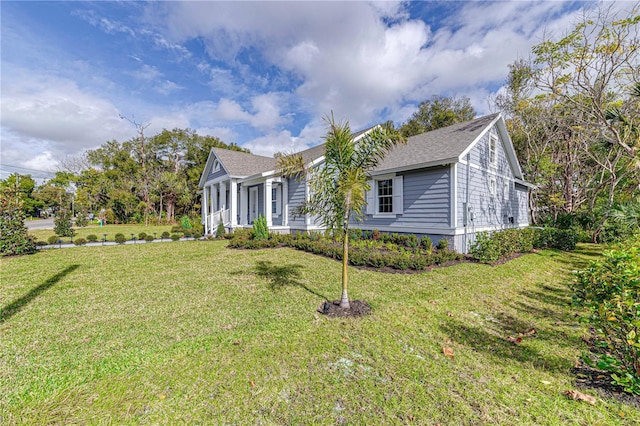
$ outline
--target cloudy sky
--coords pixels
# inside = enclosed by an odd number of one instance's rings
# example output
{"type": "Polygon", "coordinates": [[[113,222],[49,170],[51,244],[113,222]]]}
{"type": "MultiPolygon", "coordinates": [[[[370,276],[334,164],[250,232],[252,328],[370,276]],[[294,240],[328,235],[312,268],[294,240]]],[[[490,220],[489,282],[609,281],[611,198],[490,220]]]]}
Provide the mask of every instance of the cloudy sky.
{"type": "Polygon", "coordinates": [[[413,113],[417,104],[433,95],[468,96],[480,116],[492,111],[486,99],[504,84],[509,64],[519,57],[528,56],[531,46],[540,42],[544,33],[560,35],[571,28],[582,9],[594,6],[587,2],[371,2],[162,2],[35,2],[1,1],[1,149],[2,179],[10,172],[56,171],[60,160],[74,156],[114,139],[123,141],[135,135],[135,129],[122,115],[150,125],[146,134],[153,134],[165,128],[188,128],[245,146],[255,154],[270,155],[277,151],[297,151],[319,144],[326,130],[321,117],[333,110],[337,118],[348,119],[353,130],[391,119],[399,125],[413,113]]]}

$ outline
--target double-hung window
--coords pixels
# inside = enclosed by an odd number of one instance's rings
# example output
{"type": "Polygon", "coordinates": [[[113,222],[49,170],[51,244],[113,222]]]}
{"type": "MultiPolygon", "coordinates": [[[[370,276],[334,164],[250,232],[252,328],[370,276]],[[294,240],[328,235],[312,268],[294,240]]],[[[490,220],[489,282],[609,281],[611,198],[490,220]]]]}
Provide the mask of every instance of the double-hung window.
{"type": "Polygon", "coordinates": [[[273,217],[279,217],[281,213],[281,203],[279,199],[281,194],[281,185],[274,185],[271,190],[271,209],[273,217]]]}
{"type": "Polygon", "coordinates": [[[489,161],[491,165],[495,165],[497,160],[497,147],[498,139],[497,135],[493,134],[490,135],[489,148],[489,161]]]}
{"type": "Polygon", "coordinates": [[[376,177],[369,182],[370,188],[367,194],[367,206],[366,213],[370,215],[383,217],[386,216],[394,216],[403,213],[403,176],[387,175],[376,177]]]}

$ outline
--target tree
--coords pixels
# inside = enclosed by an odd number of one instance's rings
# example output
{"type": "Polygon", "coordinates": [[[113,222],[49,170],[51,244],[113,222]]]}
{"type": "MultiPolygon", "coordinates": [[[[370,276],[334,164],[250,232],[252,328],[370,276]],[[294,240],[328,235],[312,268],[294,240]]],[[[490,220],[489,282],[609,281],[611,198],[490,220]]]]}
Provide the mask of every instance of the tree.
{"type": "Polygon", "coordinates": [[[371,189],[368,183],[368,173],[375,169],[387,153],[398,143],[404,143],[404,137],[391,126],[376,126],[356,141],[347,122],[336,122],[333,115],[324,118],[329,128],[325,141],[325,160],[321,166],[313,169],[307,169],[300,154],[281,155],[277,159],[277,169],[282,176],[308,180],[311,194],[308,200],[300,209],[300,213],[316,215],[321,224],[342,238],[343,243],[342,276],[342,293],[340,305],[343,309],[349,309],[350,305],[347,291],[348,281],[347,267],[348,263],[349,231],[350,218],[361,219],[366,202],[365,193],[371,189]]]}
{"type": "Polygon", "coordinates": [[[16,173],[10,175],[7,179],[0,181],[0,187],[13,187],[17,188],[24,213],[31,216],[36,216],[39,209],[43,208],[44,204],[43,202],[34,198],[33,197],[35,186],[35,180],[29,175],[23,175],[16,173]]]}
{"type": "Polygon", "coordinates": [[[437,96],[434,95],[430,100],[426,100],[420,103],[417,110],[407,122],[400,126],[400,131],[403,136],[408,137],[469,120],[475,118],[476,112],[470,103],[470,99],[466,97],[461,98],[437,96]]]}
{"type": "Polygon", "coordinates": [[[72,216],[71,212],[67,209],[63,208],[57,212],[54,221],[54,233],[61,237],[74,237],[75,233],[72,227],[72,216]]]}
{"type": "Polygon", "coordinates": [[[0,255],[13,255],[30,254],[36,252],[36,247],[34,241],[28,234],[27,228],[24,224],[25,217],[17,185],[0,187],[0,255]]]}

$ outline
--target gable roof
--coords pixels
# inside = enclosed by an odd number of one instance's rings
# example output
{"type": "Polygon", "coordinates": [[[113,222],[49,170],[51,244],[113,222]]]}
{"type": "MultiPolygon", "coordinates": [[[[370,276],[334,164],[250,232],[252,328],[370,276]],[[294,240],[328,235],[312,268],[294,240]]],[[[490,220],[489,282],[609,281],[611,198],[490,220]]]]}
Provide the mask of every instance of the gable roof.
{"type": "Polygon", "coordinates": [[[397,146],[386,155],[375,171],[412,168],[424,165],[424,167],[447,164],[458,161],[461,155],[492,126],[501,114],[493,114],[409,137],[406,144],[397,146]]]}
{"type": "Polygon", "coordinates": [[[229,176],[234,177],[245,177],[275,169],[276,164],[276,160],[271,157],[260,156],[253,154],[221,148],[212,148],[199,183],[199,187],[203,187],[205,182],[211,171],[215,159],[218,159],[221,165],[226,171],[229,176]]]}

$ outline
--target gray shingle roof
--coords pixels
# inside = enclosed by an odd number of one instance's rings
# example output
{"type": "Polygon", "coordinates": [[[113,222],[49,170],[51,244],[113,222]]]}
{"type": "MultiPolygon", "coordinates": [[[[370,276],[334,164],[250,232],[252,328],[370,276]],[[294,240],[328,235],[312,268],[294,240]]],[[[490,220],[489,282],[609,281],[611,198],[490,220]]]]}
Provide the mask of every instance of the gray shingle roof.
{"type": "Polygon", "coordinates": [[[397,146],[385,156],[384,160],[374,171],[390,170],[425,164],[444,164],[449,160],[458,158],[500,114],[493,114],[438,129],[408,138],[406,144],[397,146]]]}
{"type": "Polygon", "coordinates": [[[276,160],[271,157],[266,157],[232,150],[217,148],[211,148],[229,175],[241,177],[249,176],[276,169],[276,160]]]}
{"type": "MultiPolygon", "coordinates": [[[[325,144],[323,144],[316,146],[300,152],[305,164],[308,164],[324,155],[325,151],[325,144]]],[[[373,126],[368,128],[352,133],[352,138],[357,138],[370,130],[376,126],[373,126]]]]}

